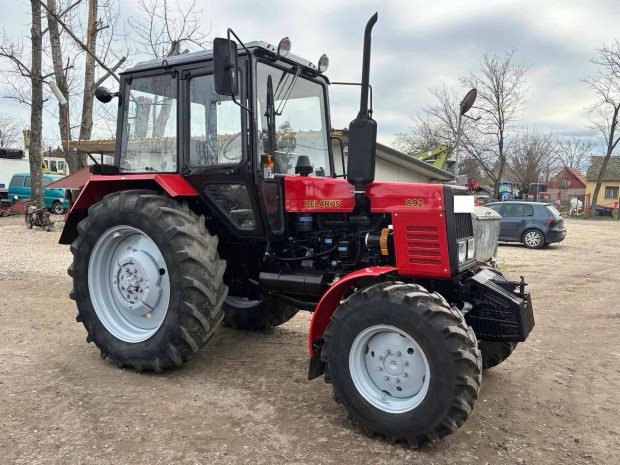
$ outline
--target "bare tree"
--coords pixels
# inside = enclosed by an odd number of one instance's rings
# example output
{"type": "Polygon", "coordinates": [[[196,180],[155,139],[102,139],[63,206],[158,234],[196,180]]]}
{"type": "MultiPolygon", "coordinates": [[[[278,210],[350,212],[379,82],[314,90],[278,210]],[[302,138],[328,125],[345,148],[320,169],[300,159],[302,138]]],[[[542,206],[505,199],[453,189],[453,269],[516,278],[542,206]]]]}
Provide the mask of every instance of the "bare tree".
{"type": "Polygon", "coordinates": [[[43,32],[41,22],[42,14],[40,5],[38,0],[31,0],[30,58],[29,62],[22,43],[13,41],[4,36],[0,44],[0,58],[4,58],[11,65],[12,69],[8,71],[9,77],[5,80],[24,83],[23,88],[16,84],[11,87],[16,93],[11,96],[22,104],[29,106],[30,110],[30,127],[25,147],[29,150],[29,156],[32,192],[31,196],[39,205],[43,205],[42,166],[42,118],[44,101],[43,88],[43,81],[50,75],[43,75],[42,68],[43,32]]]}
{"type": "MultiPolygon", "coordinates": [[[[45,2],[38,0],[47,12],[47,17],[50,34],[50,42],[57,85],[67,101],[67,107],[59,105],[59,114],[61,137],[66,149],[70,138],[68,105],[70,101],[70,95],[66,73],[69,68],[69,58],[66,68],[62,69],[63,59],[63,51],[60,44],[60,28],[70,36],[77,47],[86,53],[84,68],[84,78],[83,91],[79,97],[82,101],[82,109],[79,127],[80,131],[79,137],[81,140],[90,139],[93,125],[93,103],[95,89],[111,76],[118,78],[114,73],[127,58],[123,56],[117,59],[115,65],[108,65],[104,63],[110,51],[111,37],[100,54],[97,48],[97,39],[100,32],[111,26],[98,19],[99,0],[88,0],[87,11],[86,41],[85,43],[76,36],[81,32],[62,18],[67,12],[77,6],[82,0],[75,0],[67,6],[63,12],[58,12],[56,0],[49,0],[45,2]],[[96,63],[104,69],[104,73],[96,80],[95,74],[96,63]]],[[[74,172],[87,165],[85,156],[72,152],[68,152],[67,159],[70,170],[74,172]]],[[[113,13],[110,2],[104,1],[103,12],[106,19],[118,19],[113,13]]]]}
{"type": "Polygon", "coordinates": [[[571,138],[558,140],[555,149],[556,156],[560,163],[566,168],[575,168],[583,172],[586,170],[593,151],[597,144],[592,140],[582,137],[573,137],[571,138]]]}
{"type": "Polygon", "coordinates": [[[604,141],[605,156],[598,176],[592,198],[590,214],[594,214],[602,181],[610,158],[614,152],[620,140],[619,124],[620,118],[620,41],[616,40],[613,44],[597,49],[597,56],[592,61],[598,68],[596,74],[585,80],[596,95],[597,101],[591,106],[590,110],[593,116],[591,122],[592,129],[598,133],[604,141]]]}
{"type": "MultiPolygon", "coordinates": [[[[414,123],[407,133],[398,134],[396,142],[398,148],[410,154],[417,153],[431,149],[439,145],[447,145],[454,148],[456,144],[458,126],[459,106],[463,91],[449,88],[443,83],[441,87],[430,90],[435,102],[423,108],[421,113],[414,117],[414,123]]],[[[490,137],[478,131],[473,121],[464,117],[462,127],[462,134],[460,147],[462,160],[470,159],[476,161],[484,175],[496,182],[494,153],[489,149],[492,142],[490,137]]],[[[462,169],[459,174],[474,175],[471,164],[467,164],[468,168],[466,174],[462,169]]]]}
{"type": "Polygon", "coordinates": [[[553,134],[549,133],[541,133],[534,130],[528,130],[526,129],[510,141],[506,150],[507,156],[507,171],[512,179],[522,192],[528,192],[529,185],[545,179],[550,171],[554,171],[558,165],[557,160],[554,156],[555,138],[553,134]]]}
{"type": "Polygon", "coordinates": [[[21,131],[18,127],[16,120],[12,117],[5,115],[0,115],[0,148],[16,148],[21,146],[21,131]]]}
{"type": "MultiPolygon", "coordinates": [[[[493,145],[489,147],[494,157],[490,157],[485,153],[487,160],[487,167],[490,160],[495,159],[492,176],[489,171],[485,170],[495,181],[500,180],[503,176],[507,161],[506,152],[506,147],[509,134],[515,127],[520,117],[522,108],[525,102],[524,86],[527,67],[514,63],[515,50],[511,50],[500,56],[484,54],[479,75],[473,74],[461,80],[464,86],[470,88],[476,88],[478,92],[478,98],[474,108],[481,112],[481,119],[476,125],[477,131],[483,136],[492,137],[493,145]]],[[[496,182],[494,195],[498,197],[498,186],[496,182]]]]}
{"type": "Polygon", "coordinates": [[[210,31],[203,31],[199,14],[195,0],[185,6],[177,5],[177,9],[171,9],[167,0],[138,0],[138,9],[146,16],[146,20],[129,18],[128,23],[136,35],[136,42],[140,45],[142,50],[146,50],[154,57],[165,57],[180,54],[182,46],[194,46],[200,49],[205,48],[210,44],[208,38],[210,31]]]}

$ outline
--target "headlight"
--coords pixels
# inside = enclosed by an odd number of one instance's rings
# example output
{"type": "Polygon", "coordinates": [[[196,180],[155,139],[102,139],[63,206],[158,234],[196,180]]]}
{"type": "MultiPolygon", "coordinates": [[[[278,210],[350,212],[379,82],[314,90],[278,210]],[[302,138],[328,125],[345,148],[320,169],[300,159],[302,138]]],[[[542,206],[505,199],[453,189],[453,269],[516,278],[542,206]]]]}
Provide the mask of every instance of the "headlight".
{"type": "Polygon", "coordinates": [[[458,262],[461,263],[465,262],[467,253],[467,250],[466,241],[459,241],[457,242],[458,246],[458,262]]]}
{"type": "Polygon", "coordinates": [[[475,254],[475,242],[474,238],[472,238],[467,240],[467,260],[470,260],[474,258],[475,254]]]}

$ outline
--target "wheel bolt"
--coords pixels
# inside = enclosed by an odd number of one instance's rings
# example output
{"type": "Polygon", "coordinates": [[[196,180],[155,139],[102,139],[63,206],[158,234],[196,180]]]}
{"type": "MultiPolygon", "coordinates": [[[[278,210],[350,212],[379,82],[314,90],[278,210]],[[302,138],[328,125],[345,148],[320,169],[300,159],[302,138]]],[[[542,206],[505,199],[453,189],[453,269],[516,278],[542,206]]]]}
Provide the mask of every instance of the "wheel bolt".
{"type": "Polygon", "coordinates": [[[404,377],[408,377],[408,373],[406,372],[404,372],[403,375],[404,377]]]}
{"type": "Polygon", "coordinates": [[[147,312],[145,315],[147,319],[151,319],[152,316],[150,312],[147,312]]]}
{"type": "Polygon", "coordinates": [[[401,356],[402,355],[400,351],[398,351],[396,355],[399,356],[401,356]]]}
{"type": "Polygon", "coordinates": [[[400,383],[400,379],[398,377],[396,380],[396,383],[400,383]]]}
{"type": "Polygon", "coordinates": [[[385,376],[385,378],[384,378],[386,381],[390,379],[389,376],[385,376]]]}
{"type": "Polygon", "coordinates": [[[405,361],[403,362],[404,366],[408,366],[409,364],[409,362],[407,361],[405,361]]]}
{"type": "Polygon", "coordinates": [[[389,349],[387,349],[385,353],[387,354],[385,355],[387,355],[391,354],[391,350],[389,349]]]}
{"type": "Polygon", "coordinates": [[[379,355],[378,358],[379,360],[383,360],[383,356],[379,355]]]}
{"type": "Polygon", "coordinates": [[[383,371],[383,367],[380,366],[378,367],[379,371],[383,371]]]}

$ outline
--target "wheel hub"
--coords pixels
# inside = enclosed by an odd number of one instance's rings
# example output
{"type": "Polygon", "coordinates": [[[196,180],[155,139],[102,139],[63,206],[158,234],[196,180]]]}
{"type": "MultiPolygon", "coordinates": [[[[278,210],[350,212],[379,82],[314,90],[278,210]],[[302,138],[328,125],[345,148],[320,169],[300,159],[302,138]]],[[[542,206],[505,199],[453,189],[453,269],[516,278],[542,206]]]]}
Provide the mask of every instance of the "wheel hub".
{"type": "Polygon", "coordinates": [[[89,290],[94,309],[104,326],[116,337],[127,342],[138,342],[147,339],[155,333],[165,318],[170,297],[170,283],[164,258],[158,247],[149,236],[135,228],[127,226],[117,226],[105,232],[92,250],[88,274],[89,290]]]}
{"type": "Polygon", "coordinates": [[[372,404],[382,410],[394,413],[400,413],[408,411],[416,407],[425,398],[430,382],[430,369],[425,354],[417,343],[410,335],[395,327],[386,325],[377,325],[366,329],[357,336],[350,349],[349,368],[353,381],[361,395],[372,404]]]}

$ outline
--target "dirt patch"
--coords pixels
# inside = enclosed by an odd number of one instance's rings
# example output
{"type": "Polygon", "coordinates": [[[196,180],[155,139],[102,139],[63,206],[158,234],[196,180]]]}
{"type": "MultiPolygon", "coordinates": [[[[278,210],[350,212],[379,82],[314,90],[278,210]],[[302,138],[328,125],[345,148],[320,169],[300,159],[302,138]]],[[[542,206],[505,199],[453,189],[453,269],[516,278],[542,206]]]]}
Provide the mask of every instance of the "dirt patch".
{"type": "Polygon", "coordinates": [[[458,432],[429,447],[414,451],[367,436],[347,422],[344,409],[332,401],[330,388],[320,379],[307,381],[307,329],[310,315],[303,313],[281,327],[266,333],[238,332],[222,327],[206,350],[182,368],[158,375],[121,370],[101,359],[95,346],[85,343],[85,330],[75,322],[75,305],[67,298],[71,283],[65,272],[71,260],[68,247],[55,244],[59,234],[27,229],[19,224],[0,226],[0,436],[1,463],[20,464],[304,464],[308,463],[439,464],[615,464],[620,453],[620,396],[620,322],[616,295],[620,280],[620,225],[613,222],[566,221],[568,232],[567,241],[538,251],[510,245],[500,245],[499,264],[513,279],[524,274],[534,297],[537,324],[527,342],[520,345],[508,361],[485,374],[480,398],[469,420],[458,432]]]}

